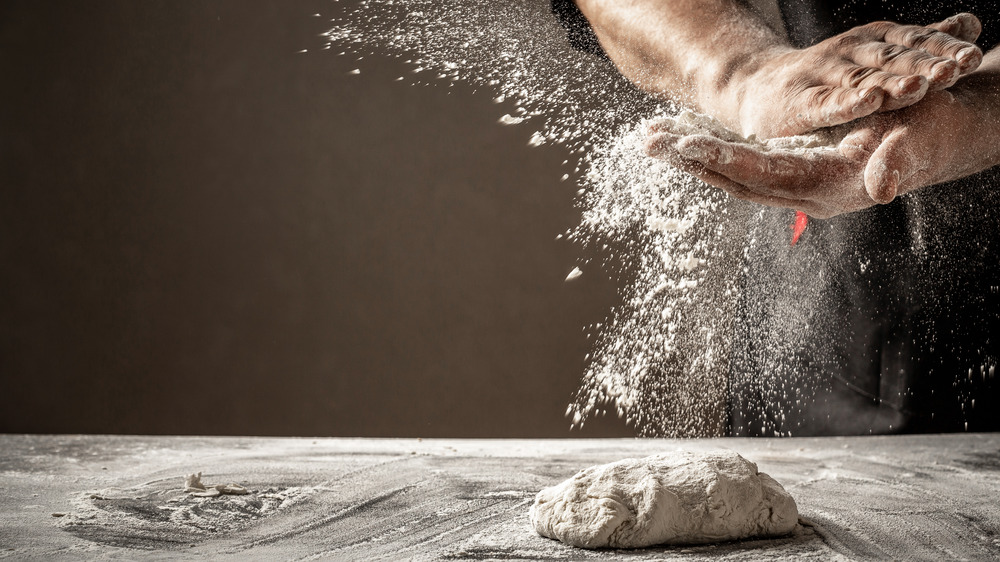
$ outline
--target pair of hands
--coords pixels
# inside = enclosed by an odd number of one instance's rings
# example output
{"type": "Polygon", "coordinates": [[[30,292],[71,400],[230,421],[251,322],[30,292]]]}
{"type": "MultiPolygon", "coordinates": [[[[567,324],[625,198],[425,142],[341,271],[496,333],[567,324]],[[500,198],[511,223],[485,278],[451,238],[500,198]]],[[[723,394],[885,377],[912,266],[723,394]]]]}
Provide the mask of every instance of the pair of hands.
{"type": "Polygon", "coordinates": [[[842,125],[850,130],[835,149],[798,151],[762,150],[750,144],[732,143],[707,134],[688,135],[672,130],[670,122],[653,123],[649,130],[647,153],[666,160],[734,196],[764,205],[792,208],[821,219],[892,201],[896,196],[918,188],[962,177],[994,164],[991,146],[978,151],[966,141],[989,113],[982,97],[996,86],[974,78],[984,56],[973,43],[982,27],[972,14],[961,14],[927,27],[877,22],[850,30],[806,49],[776,48],[760,54],[735,71],[726,94],[714,108],[705,108],[730,128],[762,139],[802,134],[823,127],[842,125]]]}

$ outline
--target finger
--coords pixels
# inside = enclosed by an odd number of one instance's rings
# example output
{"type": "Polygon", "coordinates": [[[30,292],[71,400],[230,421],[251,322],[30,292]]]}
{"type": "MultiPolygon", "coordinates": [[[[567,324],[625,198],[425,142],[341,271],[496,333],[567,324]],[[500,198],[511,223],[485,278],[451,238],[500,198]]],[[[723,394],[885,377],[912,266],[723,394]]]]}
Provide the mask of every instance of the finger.
{"type": "Polygon", "coordinates": [[[977,40],[982,30],[982,25],[979,19],[974,15],[970,13],[959,13],[940,22],[926,26],[948,34],[962,41],[973,43],[977,40]]]}
{"type": "MultiPolygon", "coordinates": [[[[647,141],[647,153],[663,160],[713,186],[721,189],[730,195],[745,201],[771,207],[792,209],[802,211],[815,218],[827,218],[841,212],[827,208],[819,202],[795,197],[788,197],[766,193],[759,187],[745,185],[735,181],[727,175],[711,169],[701,162],[681,156],[677,149],[678,136],[667,133],[654,136],[647,141]]],[[[703,136],[717,143],[728,144],[713,137],[703,136]]],[[[691,139],[694,137],[681,137],[681,139],[691,139]]]]}
{"type": "Polygon", "coordinates": [[[693,173],[699,169],[703,169],[702,165],[695,161],[684,158],[678,153],[677,143],[681,136],[668,132],[654,133],[647,138],[645,142],[645,151],[648,156],[664,161],[673,166],[681,170],[689,173],[693,173]]]}
{"type": "Polygon", "coordinates": [[[906,133],[906,129],[897,129],[885,137],[881,144],[874,152],[865,169],[864,178],[866,190],[874,202],[883,204],[891,202],[896,196],[906,192],[905,183],[919,171],[920,164],[911,150],[907,149],[902,141],[906,133]]]}
{"type": "Polygon", "coordinates": [[[708,170],[722,175],[741,186],[745,186],[760,195],[796,200],[803,199],[801,191],[804,179],[809,176],[813,168],[812,162],[808,159],[787,151],[762,151],[749,145],[727,143],[711,137],[700,135],[693,135],[680,138],[676,145],[678,154],[687,159],[699,162],[708,170]]]}
{"type": "Polygon", "coordinates": [[[958,39],[948,34],[929,27],[893,25],[887,29],[884,39],[888,43],[893,43],[917,50],[921,50],[938,57],[953,59],[959,64],[963,72],[970,72],[970,66],[978,66],[982,59],[982,51],[972,43],[958,39]]]}
{"type": "Polygon", "coordinates": [[[885,112],[897,110],[914,104],[923,99],[930,87],[930,82],[922,76],[909,76],[900,78],[896,84],[898,95],[887,95],[878,111],[879,112],[885,112]]]}
{"type": "Polygon", "coordinates": [[[900,76],[871,67],[858,65],[848,65],[844,69],[841,85],[846,87],[862,89],[874,87],[882,90],[887,94],[882,103],[880,111],[888,111],[911,105],[922,99],[928,88],[928,81],[921,75],[900,76]]]}
{"type": "MultiPolygon", "coordinates": [[[[666,131],[664,132],[653,132],[645,141],[645,151],[647,155],[658,159],[665,160],[672,164],[676,159],[681,158],[677,149],[677,144],[682,136],[666,131]]],[[[657,126],[654,123],[651,127],[657,126]]]]}
{"type": "Polygon", "coordinates": [[[673,132],[674,123],[673,119],[669,118],[651,122],[646,125],[646,133],[648,137],[659,133],[669,133],[673,132]]]}
{"type": "Polygon", "coordinates": [[[869,42],[852,51],[851,58],[857,65],[879,69],[885,72],[902,76],[920,75],[926,78],[931,89],[940,89],[951,86],[961,75],[959,63],[947,57],[936,56],[924,51],[889,42],[869,42]]]}
{"type": "Polygon", "coordinates": [[[842,155],[850,160],[857,162],[867,162],[872,154],[879,146],[882,140],[881,135],[877,134],[874,128],[868,127],[864,127],[853,131],[844,137],[838,145],[838,150],[842,155]]]}
{"type": "Polygon", "coordinates": [[[655,136],[647,141],[646,150],[649,155],[665,161],[681,170],[691,174],[708,184],[721,189],[733,196],[744,200],[772,207],[793,208],[800,210],[808,209],[813,212],[821,212],[808,201],[762,194],[733,180],[725,175],[709,169],[705,165],[698,161],[682,157],[676,149],[677,136],[669,134],[663,134],[655,136]]]}
{"type": "Polygon", "coordinates": [[[884,102],[885,94],[880,88],[853,88],[824,85],[807,88],[792,99],[791,107],[802,108],[792,120],[792,127],[800,131],[832,126],[846,123],[871,114],[878,110],[884,102]]]}
{"type": "Polygon", "coordinates": [[[801,210],[813,216],[825,216],[825,212],[812,202],[800,199],[764,194],[749,186],[743,185],[722,174],[710,170],[699,164],[688,172],[708,184],[721,189],[736,198],[765,206],[801,210]]]}
{"type": "MultiPolygon", "coordinates": [[[[808,201],[763,195],[748,188],[727,180],[725,183],[717,183],[711,179],[701,178],[706,183],[722,189],[732,196],[742,200],[770,207],[800,210],[812,216],[819,218],[825,218],[830,215],[823,211],[816,205],[808,201]]],[[[715,174],[719,177],[725,177],[715,174]]]]}
{"type": "MultiPolygon", "coordinates": [[[[646,140],[645,151],[650,156],[662,160],[683,171],[699,177],[712,177],[719,174],[709,171],[699,162],[681,156],[677,149],[677,143],[681,137],[672,133],[661,133],[653,135],[646,140]]],[[[725,180],[723,175],[717,181],[725,180]]]]}

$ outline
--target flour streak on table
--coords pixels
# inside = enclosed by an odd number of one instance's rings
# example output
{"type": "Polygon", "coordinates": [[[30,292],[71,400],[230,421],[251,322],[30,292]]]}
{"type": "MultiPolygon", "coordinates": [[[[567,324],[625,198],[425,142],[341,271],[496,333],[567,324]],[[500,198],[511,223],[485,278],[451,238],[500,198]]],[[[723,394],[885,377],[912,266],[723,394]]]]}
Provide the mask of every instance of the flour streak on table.
{"type": "Polygon", "coordinates": [[[466,560],[520,559],[627,560],[667,559],[718,560],[901,558],[912,560],[1000,558],[1000,435],[975,435],[749,440],[418,440],[143,437],[117,436],[7,436],[0,436],[0,558],[91,559],[246,559],[248,555],[269,559],[466,560]],[[673,450],[706,450],[714,448],[734,449],[781,482],[797,500],[804,524],[790,537],[683,548],[658,548],[633,551],[589,551],[574,549],[533,534],[526,515],[535,493],[589,465],[673,450]],[[206,482],[243,484],[250,494],[199,498],[183,492],[184,475],[201,471],[206,482]]]}

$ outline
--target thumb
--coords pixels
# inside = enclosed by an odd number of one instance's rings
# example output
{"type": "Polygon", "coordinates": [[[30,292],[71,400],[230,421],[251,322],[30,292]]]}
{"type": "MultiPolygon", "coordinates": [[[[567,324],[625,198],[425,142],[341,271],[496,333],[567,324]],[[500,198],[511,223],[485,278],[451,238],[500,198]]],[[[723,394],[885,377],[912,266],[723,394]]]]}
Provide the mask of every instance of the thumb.
{"type": "Polygon", "coordinates": [[[901,191],[900,187],[903,182],[911,177],[917,168],[918,162],[915,154],[905,146],[906,128],[897,129],[886,135],[867,163],[864,174],[864,181],[866,190],[871,199],[877,203],[884,204],[891,202],[901,191]]]}

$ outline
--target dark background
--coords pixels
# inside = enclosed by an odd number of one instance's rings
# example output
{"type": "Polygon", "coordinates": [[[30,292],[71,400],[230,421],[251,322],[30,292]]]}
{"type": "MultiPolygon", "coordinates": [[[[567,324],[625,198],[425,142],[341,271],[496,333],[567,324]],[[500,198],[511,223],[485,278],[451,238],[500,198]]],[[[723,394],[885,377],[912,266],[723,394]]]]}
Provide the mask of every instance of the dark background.
{"type": "Polygon", "coordinates": [[[332,2],[232,1],[3,2],[0,8],[0,432],[71,432],[373,436],[599,436],[632,434],[619,419],[597,419],[582,431],[570,432],[563,412],[582,375],[588,346],[584,326],[603,320],[616,300],[614,286],[596,266],[570,284],[563,280],[587,251],[555,236],[578,223],[573,181],[561,182],[567,151],[559,146],[527,147],[531,124],[504,128],[495,121],[514,107],[492,103],[493,93],[461,83],[452,88],[415,86],[393,80],[409,68],[391,57],[337,57],[317,36],[328,29],[332,2]]]}

